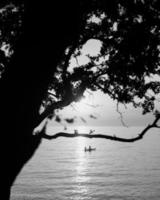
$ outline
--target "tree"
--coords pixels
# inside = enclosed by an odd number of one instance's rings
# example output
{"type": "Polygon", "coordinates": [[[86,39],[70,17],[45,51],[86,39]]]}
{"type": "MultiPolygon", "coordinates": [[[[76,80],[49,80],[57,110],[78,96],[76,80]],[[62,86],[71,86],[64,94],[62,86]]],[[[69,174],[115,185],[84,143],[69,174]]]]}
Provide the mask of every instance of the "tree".
{"type": "Polygon", "coordinates": [[[158,0],[150,1],[141,0],[127,1],[114,0],[110,1],[99,0],[77,1],[69,1],[65,2],[57,1],[55,5],[51,5],[51,1],[46,2],[32,1],[9,0],[1,3],[0,20],[0,60],[1,74],[0,85],[1,97],[0,101],[1,111],[0,115],[2,143],[6,144],[2,148],[3,156],[3,171],[6,175],[4,181],[3,179],[5,199],[9,199],[10,189],[16,177],[24,165],[32,156],[39,145],[42,138],[55,138],[60,136],[73,137],[77,136],[92,137],[100,137],[117,141],[128,142],[132,142],[142,138],[145,133],[152,127],[159,127],[158,122],[160,118],[160,111],[154,108],[160,91],[160,82],[149,78],[152,76],[160,75],[159,54],[160,47],[158,42],[160,37],[159,32],[159,20],[158,0]],[[134,107],[142,107],[143,113],[154,112],[155,119],[153,123],[144,129],[140,135],[133,139],[117,138],[119,137],[96,134],[77,134],[59,133],[50,137],[45,133],[46,125],[39,133],[33,134],[34,130],[44,119],[54,117],[59,120],[54,111],[69,105],[73,102],[79,101],[87,88],[93,91],[100,90],[119,103],[127,104],[132,103],[134,107]],[[77,59],[81,54],[81,50],[84,44],[91,39],[95,39],[101,42],[101,50],[99,55],[95,57],[88,54],[89,63],[82,65],[77,64],[72,70],[69,70],[69,65],[71,58],[77,59]]]}

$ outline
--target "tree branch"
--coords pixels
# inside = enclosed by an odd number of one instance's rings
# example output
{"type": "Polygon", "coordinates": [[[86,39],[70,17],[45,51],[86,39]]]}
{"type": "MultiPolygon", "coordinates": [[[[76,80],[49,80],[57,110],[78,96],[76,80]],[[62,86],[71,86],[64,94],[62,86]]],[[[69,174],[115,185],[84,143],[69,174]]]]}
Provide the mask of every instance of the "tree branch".
{"type": "Polygon", "coordinates": [[[107,139],[120,142],[134,142],[142,139],[143,137],[147,132],[148,131],[152,128],[160,128],[160,126],[157,125],[157,123],[160,119],[160,116],[159,116],[157,117],[156,117],[152,124],[147,126],[147,127],[143,129],[145,130],[141,130],[143,131],[135,137],[133,138],[123,138],[115,136],[101,134],[97,134],[81,133],[71,133],[61,132],[57,133],[54,135],[47,135],[45,131],[40,132],[41,137],[45,139],[52,140],[50,139],[55,139],[59,137],[65,137],[72,138],[77,137],[94,138],[98,138],[107,139]]]}
{"type": "Polygon", "coordinates": [[[120,116],[120,119],[123,126],[128,127],[128,125],[126,125],[126,123],[124,121],[122,112],[119,110],[119,102],[117,100],[116,110],[120,116]]]}
{"type": "Polygon", "coordinates": [[[55,110],[61,108],[63,108],[69,105],[73,102],[74,102],[78,101],[79,97],[83,96],[84,91],[85,93],[86,87],[86,83],[83,81],[79,87],[78,90],[80,90],[76,93],[78,94],[73,94],[72,90],[70,88],[70,92],[68,88],[67,94],[62,100],[55,102],[54,102],[45,109],[44,112],[41,113],[38,118],[36,124],[37,126],[55,110]]]}

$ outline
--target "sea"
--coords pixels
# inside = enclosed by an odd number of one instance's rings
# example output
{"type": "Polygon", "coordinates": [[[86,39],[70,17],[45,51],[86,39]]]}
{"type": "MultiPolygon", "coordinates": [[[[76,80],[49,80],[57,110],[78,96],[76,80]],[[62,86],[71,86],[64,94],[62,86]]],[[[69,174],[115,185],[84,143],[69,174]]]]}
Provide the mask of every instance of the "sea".
{"type": "MultiPolygon", "coordinates": [[[[11,196],[11,200],[160,200],[160,130],[154,128],[147,132],[143,139],[133,143],[125,143],[103,139],[89,139],[80,137],[74,138],[59,138],[51,140],[43,139],[42,143],[30,161],[26,164],[17,178],[12,188],[11,196]],[[90,146],[97,149],[95,151],[85,152],[84,148],[90,146]]],[[[105,126],[97,127],[80,126],[82,127],[69,127],[65,132],[73,132],[75,129],[82,133],[88,133],[92,128],[95,132],[91,134],[97,133],[120,136],[121,137],[134,137],[142,131],[144,127],[103,127],[105,126]]],[[[48,134],[54,134],[59,131],[64,131],[62,127],[48,127],[48,134]]]]}

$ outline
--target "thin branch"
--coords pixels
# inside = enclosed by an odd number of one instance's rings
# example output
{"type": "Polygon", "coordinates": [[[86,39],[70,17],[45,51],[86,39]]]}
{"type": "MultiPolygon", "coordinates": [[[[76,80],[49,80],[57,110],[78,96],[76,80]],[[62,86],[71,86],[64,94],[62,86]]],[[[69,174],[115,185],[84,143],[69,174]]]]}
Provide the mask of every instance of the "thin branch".
{"type": "Polygon", "coordinates": [[[86,105],[90,107],[95,108],[100,107],[100,105],[99,104],[93,105],[95,104],[83,103],[86,105]]]}
{"type": "Polygon", "coordinates": [[[70,104],[70,106],[71,106],[73,110],[77,112],[77,110],[73,104],[70,104]]]}
{"type": "Polygon", "coordinates": [[[105,90],[105,88],[101,86],[97,83],[95,81],[94,85],[98,87],[97,88],[103,91],[105,90]]]}
{"type": "Polygon", "coordinates": [[[120,112],[119,107],[119,102],[117,102],[117,105],[116,110],[120,116],[120,119],[123,126],[128,127],[128,125],[126,125],[126,123],[124,121],[122,112],[120,112]]]}
{"type": "Polygon", "coordinates": [[[80,66],[80,65],[77,57],[76,55],[75,59],[78,66],[79,68],[80,66]]]}
{"type": "Polygon", "coordinates": [[[48,95],[50,95],[57,98],[57,95],[53,94],[53,93],[48,91],[48,93],[47,91],[48,95]]]}
{"type": "Polygon", "coordinates": [[[157,124],[157,123],[160,119],[160,116],[158,116],[153,122],[152,124],[147,126],[143,131],[142,129],[142,132],[135,137],[133,138],[123,138],[115,136],[101,134],[97,134],[81,133],[71,133],[61,132],[57,133],[54,135],[48,135],[43,131],[40,133],[42,138],[49,139],[47,140],[55,139],[59,137],[65,137],[72,138],[77,137],[94,138],[98,138],[107,139],[120,142],[134,142],[142,139],[143,137],[147,132],[148,131],[152,128],[160,128],[157,124]]]}
{"type": "Polygon", "coordinates": [[[123,104],[125,109],[127,109],[127,106],[124,102],[123,104]]]}

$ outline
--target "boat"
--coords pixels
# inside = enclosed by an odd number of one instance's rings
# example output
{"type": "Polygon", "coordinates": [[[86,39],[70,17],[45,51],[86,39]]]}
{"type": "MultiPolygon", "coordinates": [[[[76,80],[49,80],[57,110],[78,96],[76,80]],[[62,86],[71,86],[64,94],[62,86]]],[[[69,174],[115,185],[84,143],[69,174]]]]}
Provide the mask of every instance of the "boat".
{"type": "Polygon", "coordinates": [[[85,152],[89,151],[87,152],[95,151],[97,149],[95,148],[90,148],[92,147],[86,148],[85,146],[84,150],[85,152]]]}

